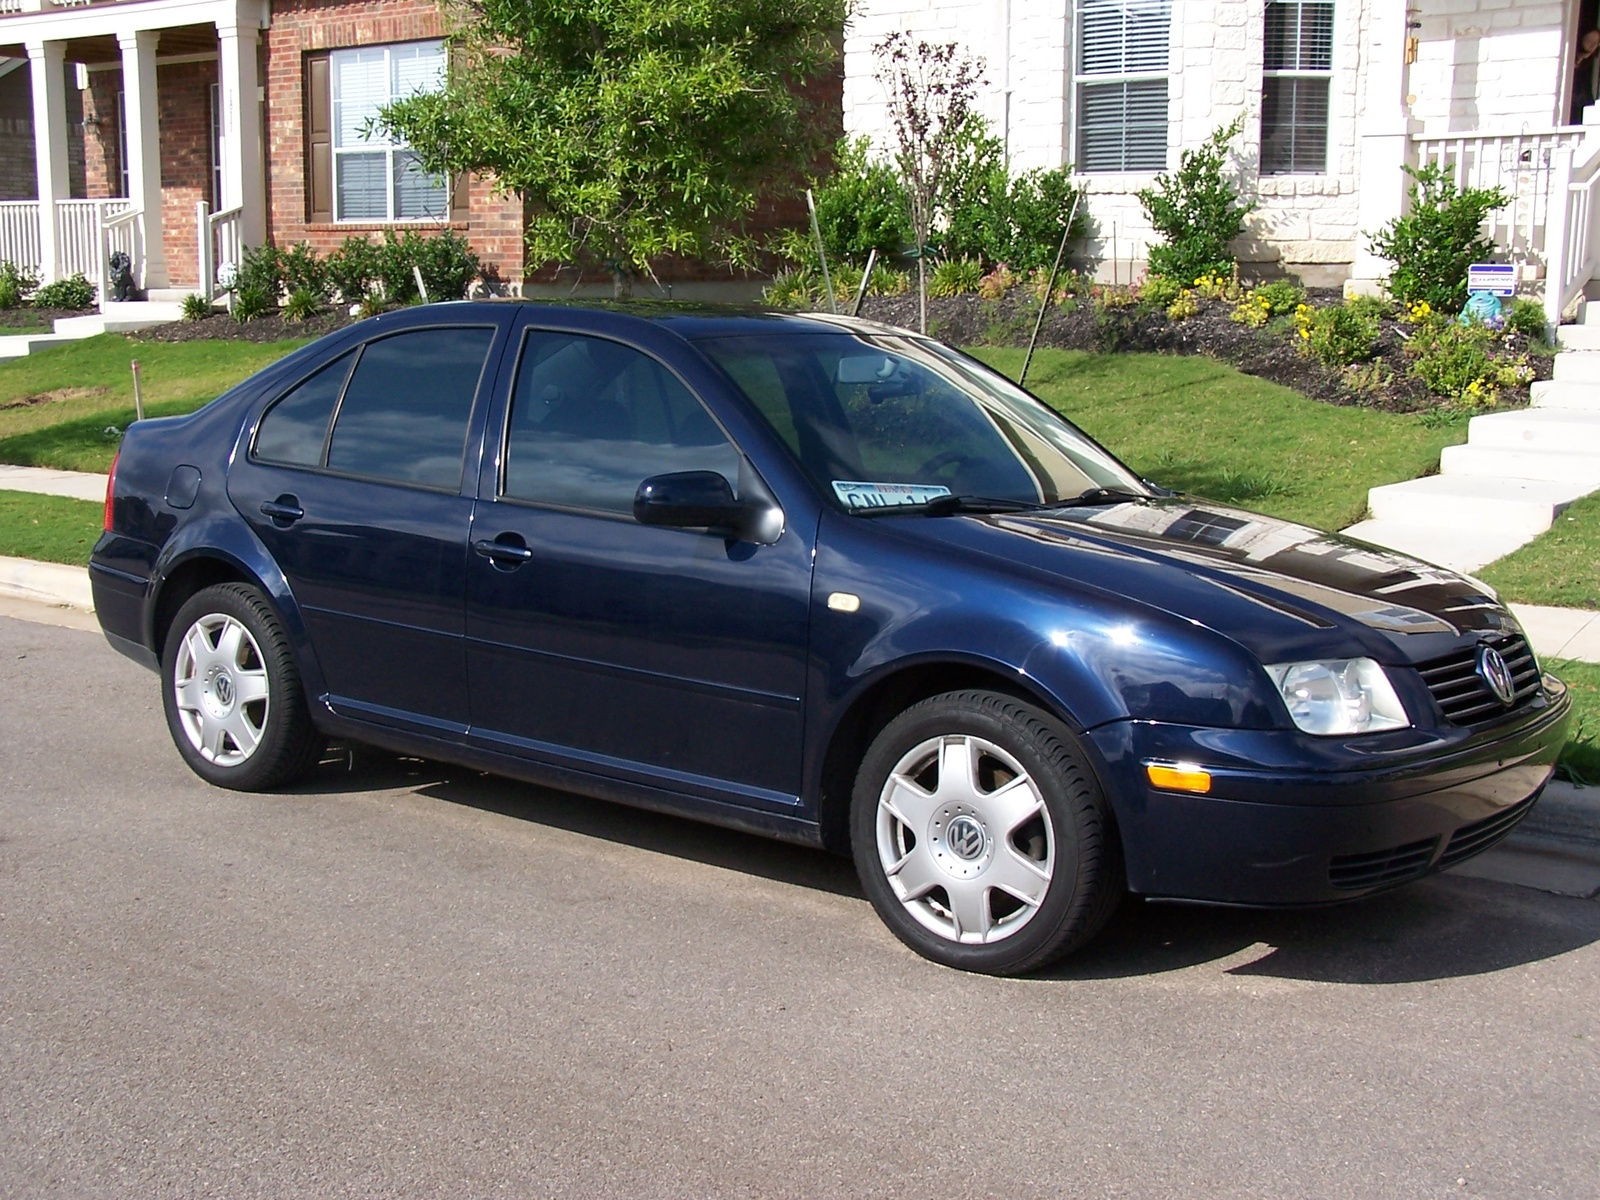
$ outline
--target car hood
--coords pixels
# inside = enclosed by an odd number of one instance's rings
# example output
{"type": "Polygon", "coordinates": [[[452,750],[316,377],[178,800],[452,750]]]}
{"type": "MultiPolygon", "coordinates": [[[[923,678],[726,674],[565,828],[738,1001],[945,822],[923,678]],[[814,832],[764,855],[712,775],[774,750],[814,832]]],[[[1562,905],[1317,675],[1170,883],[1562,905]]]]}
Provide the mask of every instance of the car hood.
{"type": "Polygon", "coordinates": [[[1388,661],[1422,661],[1451,651],[1464,640],[1518,631],[1515,621],[1483,583],[1396,552],[1291,522],[1179,496],[1029,513],[895,520],[909,536],[998,557],[1078,587],[1087,587],[1209,627],[1245,645],[1267,662],[1322,656],[1367,654],[1388,661]]]}

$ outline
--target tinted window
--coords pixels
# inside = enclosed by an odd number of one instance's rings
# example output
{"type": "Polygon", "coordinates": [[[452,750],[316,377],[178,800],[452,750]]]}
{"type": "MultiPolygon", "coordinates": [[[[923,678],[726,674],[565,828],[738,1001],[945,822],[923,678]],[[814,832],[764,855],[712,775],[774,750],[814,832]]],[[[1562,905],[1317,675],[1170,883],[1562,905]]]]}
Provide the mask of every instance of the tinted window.
{"type": "Polygon", "coordinates": [[[329,421],[354,357],[354,352],[342,356],[298,385],[273,405],[262,418],[255,441],[255,457],[269,462],[306,466],[320,466],[329,421]]]}
{"type": "Polygon", "coordinates": [[[514,499],[628,514],[641,481],[656,474],[694,470],[717,470],[736,490],[741,457],[693,394],[669,371],[647,355],[612,341],[569,334],[530,332],[524,344],[513,399],[503,494],[514,499]]]}
{"type": "Polygon", "coordinates": [[[367,344],[359,357],[338,412],[329,447],[327,466],[335,471],[433,487],[459,488],[471,406],[494,333],[491,327],[464,327],[410,331],[367,344]]]}

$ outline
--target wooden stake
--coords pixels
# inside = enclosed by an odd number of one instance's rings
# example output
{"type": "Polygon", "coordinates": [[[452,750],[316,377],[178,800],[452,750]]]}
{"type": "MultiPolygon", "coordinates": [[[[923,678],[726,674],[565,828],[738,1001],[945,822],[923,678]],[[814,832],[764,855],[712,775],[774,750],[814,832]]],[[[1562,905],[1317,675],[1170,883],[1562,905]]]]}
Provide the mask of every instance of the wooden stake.
{"type": "Polygon", "coordinates": [[[857,317],[868,288],[871,273],[874,268],[878,252],[874,246],[869,252],[869,257],[863,272],[860,285],[850,313],[851,317],[857,317]]]}
{"type": "Polygon", "coordinates": [[[834,295],[812,191],[808,188],[805,192],[811,226],[819,256],[824,285],[830,313],[837,315],[837,303],[834,295]]]}
{"type": "Polygon", "coordinates": [[[144,420],[144,407],[142,401],[140,364],[136,359],[131,361],[131,367],[136,415],[136,420],[144,420]]]}

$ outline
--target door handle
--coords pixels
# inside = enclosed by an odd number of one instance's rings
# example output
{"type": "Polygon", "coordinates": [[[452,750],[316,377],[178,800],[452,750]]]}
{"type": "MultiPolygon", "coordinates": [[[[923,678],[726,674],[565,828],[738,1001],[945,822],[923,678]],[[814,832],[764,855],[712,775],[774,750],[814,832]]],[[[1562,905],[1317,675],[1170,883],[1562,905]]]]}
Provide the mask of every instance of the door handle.
{"type": "Polygon", "coordinates": [[[524,563],[532,559],[534,552],[526,546],[505,541],[484,539],[473,542],[473,549],[480,555],[498,563],[513,565],[524,563]]]}
{"type": "Polygon", "coordinates": [[[281,525],[286,526],[304,517],[304,509],[300,506],[296,497],[287,494],[279,496],[276,500],[262,502],[259,511],[281,525]]]}

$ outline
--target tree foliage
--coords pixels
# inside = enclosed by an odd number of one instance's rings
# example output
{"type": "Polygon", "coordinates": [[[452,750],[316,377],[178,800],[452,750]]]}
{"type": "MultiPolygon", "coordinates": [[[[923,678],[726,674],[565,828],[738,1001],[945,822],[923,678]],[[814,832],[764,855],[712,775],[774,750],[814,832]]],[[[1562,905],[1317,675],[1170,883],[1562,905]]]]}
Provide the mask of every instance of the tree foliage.
{"type": "Polygon", "coordinates": [[[1229,144],[1241,133],[1244,124],[1242,116],[1229,125],[1218,129],[1200,146],[1182,151],[1178,171],[1157,175],[1155,186],[1136,193],[1154,229],[1165,239],[1149,247],[1149,273],[1174,279],[1187,286],[1202,276],[1231,274],[1236,261],[1229,244],[1243,232],[1246,218],[1254,204],[1240,203],[1238,188],[1225,174],[1229,144]]]}
{"type": "Polygon", "coordinates": [[[847,0],[464,0],[451,38],[452,68],[443,91],[404,98],[385,109],[377,124],[413,145],[427,170],[444,175],[466,170],[492,178],[500,189],[523,197],[529,214],[526,235],[529,261],[602,262],[622,276],[649,272],[651,259],[671,253],[746,262],[751,251],[741,225],[773,182],[807,162],[823,134],[798,86],[833,63],[847,0]]]}

